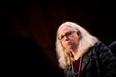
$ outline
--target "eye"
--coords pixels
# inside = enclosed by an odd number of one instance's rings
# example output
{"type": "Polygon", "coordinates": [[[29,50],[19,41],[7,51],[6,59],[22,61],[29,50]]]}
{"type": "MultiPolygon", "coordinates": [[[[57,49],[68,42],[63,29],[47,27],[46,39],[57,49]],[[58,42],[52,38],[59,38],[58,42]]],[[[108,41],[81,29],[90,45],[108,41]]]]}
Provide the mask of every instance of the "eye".
{"type": "Polygon", "coordinates": [[[70,32],[68,32],[64,35],[67,36],[68,36],[72,34],[71,30],[70,32]]]}

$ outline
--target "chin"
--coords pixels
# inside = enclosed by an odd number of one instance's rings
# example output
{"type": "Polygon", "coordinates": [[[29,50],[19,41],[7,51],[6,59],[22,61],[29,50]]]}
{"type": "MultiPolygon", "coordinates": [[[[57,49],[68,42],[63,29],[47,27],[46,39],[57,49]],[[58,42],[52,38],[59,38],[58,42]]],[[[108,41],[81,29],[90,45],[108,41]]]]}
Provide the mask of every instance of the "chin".
{"type": "Polygon", "coordinates": [[[66,48],[69,50],[72,50],[72,47],[71,46],[66,48]]]}

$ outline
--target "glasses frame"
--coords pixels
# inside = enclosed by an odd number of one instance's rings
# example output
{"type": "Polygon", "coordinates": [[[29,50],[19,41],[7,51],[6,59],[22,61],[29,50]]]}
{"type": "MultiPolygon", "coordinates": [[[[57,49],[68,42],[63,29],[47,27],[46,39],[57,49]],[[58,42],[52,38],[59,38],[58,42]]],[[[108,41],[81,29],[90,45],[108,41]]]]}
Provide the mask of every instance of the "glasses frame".
{"type": "Polygon", "coordinates": [[[68,31],[70,32],[66,32],[65,34],[58,37],[59,40],[63,40],[65,36],[66,38],[70,36],[77,31],[68,31]]]}

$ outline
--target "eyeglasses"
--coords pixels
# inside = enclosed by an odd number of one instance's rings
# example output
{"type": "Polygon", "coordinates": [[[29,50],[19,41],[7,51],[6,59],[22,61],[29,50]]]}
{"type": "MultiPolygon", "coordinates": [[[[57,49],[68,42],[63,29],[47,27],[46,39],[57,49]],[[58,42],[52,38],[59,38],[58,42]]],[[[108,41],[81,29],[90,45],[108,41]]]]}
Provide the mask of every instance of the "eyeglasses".
{"type": "Polygon", "coordinates": [[[59,40],[63,40],[65,38],[63,37],[68,37],[72,35],[72,34],[76,32],[77,31],[68,31],[70,32],[66,32],[65,34],[58,37],[59,40]]]}

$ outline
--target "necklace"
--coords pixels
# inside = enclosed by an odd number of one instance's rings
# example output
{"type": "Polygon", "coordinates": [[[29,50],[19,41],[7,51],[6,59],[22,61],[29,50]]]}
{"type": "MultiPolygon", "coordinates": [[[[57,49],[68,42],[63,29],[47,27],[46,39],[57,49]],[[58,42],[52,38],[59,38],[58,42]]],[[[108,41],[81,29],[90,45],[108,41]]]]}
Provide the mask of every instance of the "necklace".
{"type": "Polygon", "coordinates": [[[77,72],[74,71],[74,67],[72,63],[72,73],[74,77],[79,77],[79,75],[81,68],[82,58],[80,57],[78,70],[77,72]]]}

